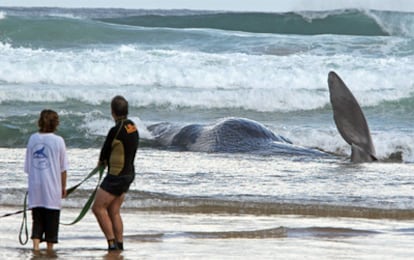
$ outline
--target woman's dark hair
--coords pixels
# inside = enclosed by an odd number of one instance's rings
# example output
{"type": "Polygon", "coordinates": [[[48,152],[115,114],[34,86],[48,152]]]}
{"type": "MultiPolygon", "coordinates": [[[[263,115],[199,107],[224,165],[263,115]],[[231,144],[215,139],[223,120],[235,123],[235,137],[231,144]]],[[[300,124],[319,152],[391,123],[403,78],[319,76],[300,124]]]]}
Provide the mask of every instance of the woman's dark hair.
{"type": "Polygon", "coordinates": [[[123,96],[117,95],[112,100],[111,104],[112,114],[113,112],[115,116],[120,117],[126,117],[128,114],[128,102],[123,96]]]}
{"type": "Polygon", "coordinates": [[[41,111],[40,116],[38,122],[39,131],[45,133],[55,132],[56,129],[59,124],[59,119],[58,115],[55,111],[48,109],[44,109],[46,110],[41,111]]]}

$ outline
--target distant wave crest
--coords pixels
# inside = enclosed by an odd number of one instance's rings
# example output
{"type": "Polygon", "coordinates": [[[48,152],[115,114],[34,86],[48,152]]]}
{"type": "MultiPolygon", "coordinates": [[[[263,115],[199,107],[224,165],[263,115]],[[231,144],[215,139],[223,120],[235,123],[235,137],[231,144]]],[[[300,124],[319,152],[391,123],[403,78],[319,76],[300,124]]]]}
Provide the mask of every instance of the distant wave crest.
{"type": "Polygon", "coordinates": [[[326,34],[359,35],[380,35],[385,36],[389,34],[373,16],[365,12],[354,10],[348,10],[344,11],[325,12],[283,13],[257,13],[253,12],[239,13],[234,12],[182,15],[144,15],[101,19],[102,21],[119,24],[149,27],[188,28],[205,28],[225,30],[240,31],[256,33],[293,34],[307,35],[326,34]]]}
{"type": "Polygon", "coordinates": [[[375,36],[414,36],[414,30],[411,26],[414,20],[414,13],[350,9],[340,10],[274,13],[254,12],[226,12],[175,10],[136,10],[114,9],[70,9],[48,8],[4,8],[0,13],[0,19],[12,19],[16,17],[25,17],[25,21],[14,21],[11,30],[18,28],[29,19],[37,24],[37,28],[31,28],[31,35],[35,36],[60,27],[70,34],[84,35],[87,40],[91,35],[100,37],[105,41],[105,33],[100,34],[106,26],[101,24],[90,25],[91,20],[99,21],[111,24],[146,27],[180,28],[202,28],[259,33],[286,34],[311,35],[324,34],[375,36]],[[47,22],[36,22],[35,17],[47,17],[47,22]],[[59,19],[65,19],[70,20],[63,22],[59,19]],[[76,31],[71,29],[76,26],[76,31]],[[77,26],[79,22],[82,26],[77,26]]]}

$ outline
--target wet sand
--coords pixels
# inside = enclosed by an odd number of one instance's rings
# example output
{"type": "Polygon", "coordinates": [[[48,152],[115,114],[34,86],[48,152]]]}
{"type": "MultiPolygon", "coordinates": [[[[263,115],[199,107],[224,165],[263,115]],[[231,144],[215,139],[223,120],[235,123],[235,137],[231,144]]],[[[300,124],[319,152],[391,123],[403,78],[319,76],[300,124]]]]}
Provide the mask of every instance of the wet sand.
{"type": "MultiPolygon", "coordinates": [[[[335,218],[322,218],[287,215],[255,216],[247,215],[207,214],[179,214],[164,212],[144,212],[136,210],[123,210],[125,234],[124,242],[125,250],[121,252],[107,252],[106,241],[90,211],[81,222],[71,226],[60,225],[60,241],[55,247],[55,253],[49,256],[45,250],[46,244],[41,244],[41,253],[34,253],[31,249],[31,240],[25,245],[20,245],[18,238],[22,214],[11,216],[1,219],[0,232],[1,243],[0,248],[0,258],[5,259],[43,259],[47,258],[68,259],[299,259],[303,258],[310,259],[409,259],[414,253],[414,221],[408,220],[403,221],[380,219],[335,218]]],[[[61,222],[69,222],[75,218],[80,209],[63,209],[61,222]]],[[[14,207],[2,207],[1,214],[20,210],[14,207]]],[[[30,211],[28,217],[29,236],[31,226],[30,211]]]]}

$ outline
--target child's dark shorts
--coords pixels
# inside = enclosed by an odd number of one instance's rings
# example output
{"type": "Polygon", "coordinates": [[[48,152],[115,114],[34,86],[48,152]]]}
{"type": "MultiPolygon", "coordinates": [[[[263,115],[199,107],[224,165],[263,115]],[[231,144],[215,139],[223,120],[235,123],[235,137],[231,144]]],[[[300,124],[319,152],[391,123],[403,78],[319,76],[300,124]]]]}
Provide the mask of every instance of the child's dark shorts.
{"type": "Polygon", "coordinates": [[[100,186],[102,189],[116,196],[119,196],[128,191],[130,186],[134,179],[135,175],[125,175],[117,176],[109,174],[107,174],[104,179],[100,186]]]}
{"type": "Polygon", "coordinates": [[[58,233],[60,218],[60,210],[43,208],[43,207],[32,208],[32,217],[33,223],[32,230],[32,234],[31,239],[40,239],[41,242],[45,241],[49,243],[58,243],[58,233]]]}

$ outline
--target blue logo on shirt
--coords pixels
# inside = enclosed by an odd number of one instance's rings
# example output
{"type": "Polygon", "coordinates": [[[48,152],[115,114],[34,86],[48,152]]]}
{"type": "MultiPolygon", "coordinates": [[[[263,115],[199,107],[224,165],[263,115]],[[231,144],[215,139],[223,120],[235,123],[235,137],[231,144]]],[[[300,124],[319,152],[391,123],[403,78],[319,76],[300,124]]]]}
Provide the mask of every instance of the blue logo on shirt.
{"type": "Polygon", "coordinates": [[[34,147],[33,158],[33,165],[35,168],[42,169],[46,169],[50,167],[50,164],[49,159],[46,153],[47,149],[48,149],[46,145],[42,144],[39,144],[34,147]]]}

